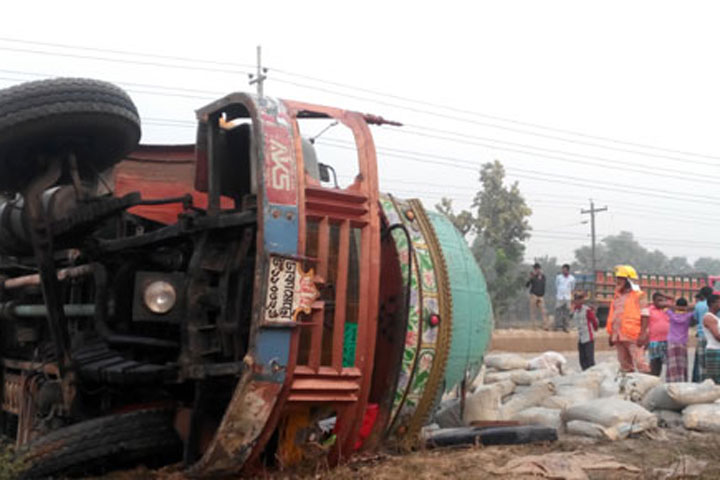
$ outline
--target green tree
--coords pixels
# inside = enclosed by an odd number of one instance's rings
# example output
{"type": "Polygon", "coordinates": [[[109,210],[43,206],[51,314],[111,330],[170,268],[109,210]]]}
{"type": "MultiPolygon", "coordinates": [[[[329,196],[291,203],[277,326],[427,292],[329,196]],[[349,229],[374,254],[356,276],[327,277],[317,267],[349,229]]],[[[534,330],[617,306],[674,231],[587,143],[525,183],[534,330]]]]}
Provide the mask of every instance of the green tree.
{"type": "Polygon", "coordinates": [[[696,271],[706,273],[712,275],[720,274],[720,259],[713,258],[709,257],[700,257],[694,262],[693,266],[696,271]]]}
{"type": "MultiPolygon", "coordinates": [[[[631,232],[623,231],[617,235],[609,236],[602,239],[596,247],[597,269],[608,270],[619,264],[629,264],[635,267],[639,272],[649,272],[663,274],[689,274],[696,270],[689,263],[686,257],[668,257],[659,250],[650,250],[644,247],[636,240],[631,232]]],[[[575,268],[584,272],[590,272],[592,268],[591,246],[584,246],[575,250],[575,268]]]]}
{"type": "Polygon", "coordinates": [[[454,213],[451,199],[446,198],[442,198],[441,203],[436,205],[436,209],[447,216],[461,234],[465,236],[473,230],[474,226],[474,221],[472,213],[466,210],[464,210],[457,214],[454,213]]]}
{"type": "Polygon", "coordinates": [[[436,208],[450,218],[462,234],[474,233],[475,237],[471,248],[486,277],[494,310],[499,314],[503,314],[510,303],[524,286],[526,276],[522,270],[522,260],[525,249],[523,242],[528,238],[530,229],[528,218],[532,212],[526,203],[519,190],[517,182],[505,186],[505,169],[499,161],[493,161],[482,165],[480,172],[481,190],[477,192],[472,207],[474,212],[464,211],[454,215],[451,200],[444,198],[436,208]]]}

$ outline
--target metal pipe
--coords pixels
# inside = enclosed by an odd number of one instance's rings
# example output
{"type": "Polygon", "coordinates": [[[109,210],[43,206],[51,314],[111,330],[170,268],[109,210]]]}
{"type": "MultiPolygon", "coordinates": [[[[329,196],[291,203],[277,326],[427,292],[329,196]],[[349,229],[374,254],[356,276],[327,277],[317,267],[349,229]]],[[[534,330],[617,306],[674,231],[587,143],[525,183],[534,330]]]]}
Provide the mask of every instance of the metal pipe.
{"type": "MultiPolygon", "coordinates": [[[[48,313],[47,305],[38,304],[36,305],[10,305],[9,308],[11,314],[16,317],[46,317],[48,313]]],[[[69,317],[91,317],[95,315],[95,304],[65,304],[63,308],[65,315],[69,317]]],[[[0,309],[4,308],[4,305],[0,305],[0,309]]]]}
{"type": "MultiPolygon", "coordinates": [[[[5,280],[2,284],[2,287],[6,289],[13,289],[31,286],[39,286],[41,281],[39,274],[31,274],[5,280]]],[[[94,269],[89,265],[79,265],[81,266],[70,267],[58,270],[57,273],[57,277],[58,281],[64,281],[68,279],[76,278],[92,274],[94,269]]]]}

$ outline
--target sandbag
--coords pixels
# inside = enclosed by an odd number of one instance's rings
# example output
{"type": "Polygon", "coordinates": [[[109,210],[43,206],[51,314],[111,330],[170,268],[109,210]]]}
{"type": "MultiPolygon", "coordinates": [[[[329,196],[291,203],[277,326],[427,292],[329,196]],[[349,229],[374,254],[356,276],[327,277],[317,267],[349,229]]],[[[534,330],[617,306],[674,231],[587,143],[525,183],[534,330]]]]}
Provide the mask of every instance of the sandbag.
{"type": "Polygon", "coordinates": [[[512,379],[512,376],[518,372],[523,372],[526,370],[508,370],[510,371],[505,371],[489,372],[485,374],[484,381],[483,385],[487,385],[495,383],[512,379]]]}
{"type": "Polygon", "coordinates": [[[619,363],[615,360],[610,360],[612,361],[600,362],[584,371],[587,373],[602,373],[606,377],[610,376],[614,378],[617,374],[619,370],[619,363]]]}
{"type": "Polygon", "coordinates": [[[658,410],[666,410],[679,411],[683,409],[683,405],[677,402],[670,397],[667,388],[668,384],[659,384],[645,394],[641,402],[644,408],[651,411],[658,410]]]}
{"type": "Polygon", "coordinates": [[[528,361],[527,368],[531,370],[550,370],[559,374],[562,373],[567,361],[563,355],[557,352],[552,351],[548,351],[528,361]]]}
{"type": "Polygon", "coordinates": [[[531,407],[531,408],[523,410],[513,415],[509,420],[517,421],[521,424],[526,425],[534,424],[547,426],[562,431],[563,427],[563,423],[560,414],[560,410],[540,407],[531,407]]]}
{"type": "Polygon", "coordinates": [[[661,409],[654,412],[658,419],[658,426],[665,428],[675,428],[683,426],[683,415],[677,411],[669,410],[663,410],[661,409]]]}
{"type": "Polygon", "coordinates": [[[626,422],[620,422],[610,427],[606,427],[596,423],[579,420],[575,420],[568,422],[565,428],[568,434],[586,436],[591,438],[606,439],[613,441],[620,440],[626,438],[633,433],[638,433],[655,427],[656,423],[647,418],[645,421],[628,423],[626,422]]]}
{"type": "Polygon", "coordinates": [[[555,388],[553,384],[547,381],[533,383],[523,394],[516,394],[512,396],[510,400],[501,407],[500,419],[509,419],[520,411],[533,407],[538,406],[547,398],[555,393],[555,388]]]}
{"type": "Polygon", "coordinates": [[[720,386],[716,386],[712,379],[708,379],[701,383],[680,382],[676,383],[662,384],[658,385],[649,391],[642,400],[643,406],[650,410],[661,409],[679,411],[689,405],[711,403],[720,399],[720,386]]]}
{"type": "Polygon", "coordinates": [[[537,381],[552,377],[559,375],[559,373],[553,370],[545,369],[541,370],[536,370],[532,371],[522,370],[518,370],[514,371],[510,378],[516,385],[530,385],[537,381]]]}
{"type": "Polygon", "coordinates": [[[599,424],[605,427],[612,427],[621,423],[653,423],[657,426],[657,418],[651,413],[641,406],[635,403],[623,400],[612,398],[601,398],[573,406],[563,411],[562,416],[564,422],[569,422],[573,420],[581,420],[599,424]]]}
{"type": "Polygon", "coordinates": [[[710,432],[716,432],[720,433],[720,404],[713,403],[711,404],[699,404],[691,405],[685,408],[682,413],[684,426],[689,429],[710,432]]]}
{"type": "Polygon", "coordinates": [[[568,422],[565,426],[566,433],[574,435],[584,436],[592,438],[605,438],[605,430],[603,426],[598,424],[579,420],[574,420],[568,422]]]}
{"type": "Polygon", "coordinates": [[[439,428],[448,428],[463,427],[464,423],[460,413],[460,398],[455,398],[441,403],[433,418],[433,422],[437,424],[439,428]]]}
{"type": "Polygon", "coordinates": [[[657,419],[654,415],[637,421],[627,422],[620,422],[610,427],[605,428],[604,432],[607,439],[614,441],[624,439],[633,434],[638,433],[655,428],[657,428],[657,419]]]}
{"type": "Polygon", "coordinates": [[[465,425],[478,421],[494,421],[501,420],[500,416],[501,402],[503,394],[503,388],[501,384],[481,385],[476,391],[466,397],[465,402],[465,406],[462,418],[465,425]]]}
{"type": "Polygon", "coordinates": [[[720,399],[720,386],[715,385],[712,379],[708,379],[701,383],[695,383],[683,382],[667,384],[667,393],[674,401],[684,406],[696,404],[712,403],[720,399]]]}
{"type": "Polygon", "coordinates": [[[554,377],[551,381],[558,389],[562,389],[563,387],[584,388],[593,391],[596,396],[599,394],[600,385],[605,378],[605,373],[598,371],[591,372],[587,371],[568,375],[554,377]]]}
{"type": "Polygon", "coordinates": [[[512,353],[505,353],[503,354],[495,354],[486,356],[484,362],[487,367],[503,371],[521,369],[527,369],[529,361],[520,355],[512,353]]]}
{"type": "Polygon", "coordinates": [[[600,384],[599,389],[598,396],[602,398],[605,397],[614,397],[620,395],[620,383],[618,379],[611,376],[607,376],[600,384]]]}
{"type": "Polygon", "coordinates": [[[562,386],[556,389],[558,390],[556,394],[545,399],[541,404],[542,407],[558,409],[565,409],[571,406],[589,401],[597,398],[597,393],[588,388],[569,386],[562,386]]]}
{"type": "Polygon", "coordinates": [[[515,383],[510,380],[502,380],[504,381],[497,382],[491,385],[500,390],[502,397],[513,394],[517,388],[515,383]]]}
{"type": "Polygon", "coordinates": [[[626,399],[636,402],[641,402],[646,393],[651,389],[661,383],[661,378],[656,376],[637,372],[625,374],[624,383],[621,378],[621,393],[625,393],[626,399]]]}

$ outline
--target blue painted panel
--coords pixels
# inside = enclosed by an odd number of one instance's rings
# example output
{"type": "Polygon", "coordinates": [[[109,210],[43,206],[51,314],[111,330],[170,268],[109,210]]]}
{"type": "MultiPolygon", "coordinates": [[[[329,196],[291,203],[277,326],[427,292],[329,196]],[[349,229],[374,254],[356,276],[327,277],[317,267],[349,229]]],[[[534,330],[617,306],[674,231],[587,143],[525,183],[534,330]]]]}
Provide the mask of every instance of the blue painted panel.
{"type": "Polygon", "coordinates": [[[264,238],[265,248],[268,253],[275,253],[289,255],[296,255],[298,246],[298,209],[294,206],[282,206],[271,204],[264,207],[264,238]]]}
{"type": "Polygon", "coordinates": [[[262,381],[267,381],[280,383],[284,381],[285,377],[287,363],[289,359],[290,340],[292,333],[292,327],[275,327],[273,328],[262,328],[258,334],[256,346],[256,368],[261,366],[262,372],[256,372],[255,379],[262,381]]]}

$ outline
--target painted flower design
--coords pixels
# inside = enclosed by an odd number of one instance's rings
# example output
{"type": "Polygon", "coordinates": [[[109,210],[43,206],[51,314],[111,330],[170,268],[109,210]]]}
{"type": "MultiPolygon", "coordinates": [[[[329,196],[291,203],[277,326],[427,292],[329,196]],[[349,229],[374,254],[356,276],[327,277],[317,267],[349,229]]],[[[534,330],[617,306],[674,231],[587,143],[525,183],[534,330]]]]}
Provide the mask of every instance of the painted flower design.
{"type": "Polygon", "coordinates": [[[418,368],[423,371],[428,370],[432,367],[433,359],[433,354],[429,352],[425,352],[421,357],[418,363],[418,368]]]}
{"type": "Polygon", "coordinates": [[[413,347],[417,345],[418,335],[416,331],[414,330],[408,330],[406,334],[406,336],[405,343],[406,347],[413,347]]]}

